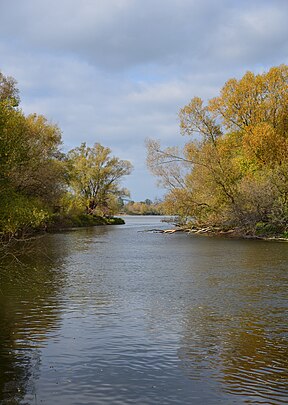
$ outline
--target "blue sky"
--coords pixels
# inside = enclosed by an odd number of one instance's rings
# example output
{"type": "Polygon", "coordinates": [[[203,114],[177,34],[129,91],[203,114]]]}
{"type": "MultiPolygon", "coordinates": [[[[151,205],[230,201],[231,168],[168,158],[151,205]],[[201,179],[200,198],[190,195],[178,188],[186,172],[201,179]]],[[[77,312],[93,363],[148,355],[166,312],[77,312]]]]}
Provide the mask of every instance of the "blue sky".
{"type": "Polygon", "coordinates": [[[146,154],[144,142],[148,137],[158,139],[166,146],[182,144],[186,141],[179,133],[178,111],[196,95],[206,99],[215,96],[226,80],[232,77],[241,77],[245,71],[262,72],[273,66],[288,62],[288,0],[282,0],[217,0],[11,0],[0,0],[0,69],[4,74],[13,76],[18,82],[24,112],[43,114],[62,129],[64,151],[74,147],[85,141],[90,145],[99,142],[111,148],[114,155],[131,161],[134,166],[133,174],[123,181],[123,186],[129,188],[134,201],[163,196],[163,190],[157,188],[155,179],[148,172],[145,162],[146,154]]]}

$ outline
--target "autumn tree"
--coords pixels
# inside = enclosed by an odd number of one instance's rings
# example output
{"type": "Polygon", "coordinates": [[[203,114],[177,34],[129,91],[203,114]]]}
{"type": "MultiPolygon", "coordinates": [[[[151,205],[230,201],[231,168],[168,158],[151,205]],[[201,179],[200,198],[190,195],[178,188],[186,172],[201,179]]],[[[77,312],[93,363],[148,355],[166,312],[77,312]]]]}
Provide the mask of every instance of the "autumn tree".
{"type": "Polygon", "coordinates": [[[85,207],[86,212],[90,214],[109,215],[113,213],[117,208],[118,197],[130,194],[127,190],[120,187],[120,182],[123,177],[131,173],[132,167],[131,162],[111,156],[111,150],[96,142],[93,147],[89,147],[83,142],[81,146],[71,150],[67,156],[68,160],[69,186],[75,199],[79,202],[81,206],[85,207]]]}
{"type": "Polygon", "coordinates": [[[158,215],[162,214],[162,208],[161,203],[160,201],[156,201],[154,202],[149,199],[145,199],[145,201],[136,202],[134,201],[130,201],[121,207],[121,211],[126,214],[131,215],[158,215]]]}
{"type": "Polygon", "coordinates": [[[61,167],[59,147],[61,143],[61,132],[57,127],[51,124],[42,116],[33,115],[26,117],[19,107],[19,93],[16,87],[16,82],[13,78],[7,77],[0,73],[0,237],[11,238],[24,232],[28,229],[41,226],[46,221],[60,197],[60,191],[64,183],[63,171],[61,167]]]}
{"type": "Polygon", "coordinates": [[[160,145],[151,140],[148,146],[148,165],[153,173],[160,177],[161,181],[169,191],[166,201],[170,209],[192,217],[198,223],[222,226],[238,226],[253,232],[258,223],[269,224],[280,231],[287,229],[288,179],[287,175],[288,153],[288,66],[283,65],[272,68],[266,73],[256,75],[249,71],[240,79],[231,79],[223,87],[219,96],[209,100],[206,105],[198,96],[180,110],[180,128],[183,135],[188,135],[191,139],[184,148],[182,155],[176,154],[171,149],[161,149],[160,145]],[[188,172],[181,181],[178,187],[175,182],[175,165],[189,166],[188,172]]]}
{"type": "Polygon", "coordinates": [[[20,99],[19,95],[19,91],[17,87],[17,83],[15,79],[14,78],[9,76],[5,76],[1,71],[0,74],[0,103],[4,103],[3,102],[7,105],[8,104],[13,107],[17,107],[19,105],[20,99]]]}
{"type": "Polygon", "coordinates": [[[288,179],[287,175],[288,149],[288,68],[285,64],[271,69],[266,73],[256,75],[249,71],[239,80],[231,79],[224,86],[219,96],[209,101],[209,109],[215,118],[221,123],[225,136],[225,140],[234,134],[238,147],[233,148],[233,156],[230,160],[235,170],[240,174],[236,186],[234,213],[239,222],[253,227],[256,222],[272,223],[280,228],[284,229],[287,225],[287,205],[288,179]]]}
{"type": "Polygon", "coordinates": [[[9,176],[17,191],[25,193],[25,195],[39,198],[45,204],[52,208],[59,204],[59,200],[64,189],[64,156],[59,149],[61,145],[61,131],[56,125],[49,123],[47,119],[41,115],[31,114],[25,118],[24,126],[26,133],[26,155],[21,162],[21,175],[18,167],[11,170],[9,176]]]}

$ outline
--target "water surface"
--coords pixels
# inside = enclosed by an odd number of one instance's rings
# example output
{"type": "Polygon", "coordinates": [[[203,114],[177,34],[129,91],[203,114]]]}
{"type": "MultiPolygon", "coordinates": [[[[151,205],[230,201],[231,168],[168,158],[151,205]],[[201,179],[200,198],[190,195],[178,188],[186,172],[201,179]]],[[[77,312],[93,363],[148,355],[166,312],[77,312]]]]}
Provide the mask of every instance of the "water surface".
{"type": "Polygon", "coordinates": [[[160,222],[160,217],[125,217],[126,225],[89,228],[46,236],[32,245],[28,255],[2,263],[0,282],[0,404],[7,404],[255,404],[287,404],[287,281],[288,243],[224,239],[178,234],[170,235],[146,232],[150,229],[170,227],[160,222]]]}

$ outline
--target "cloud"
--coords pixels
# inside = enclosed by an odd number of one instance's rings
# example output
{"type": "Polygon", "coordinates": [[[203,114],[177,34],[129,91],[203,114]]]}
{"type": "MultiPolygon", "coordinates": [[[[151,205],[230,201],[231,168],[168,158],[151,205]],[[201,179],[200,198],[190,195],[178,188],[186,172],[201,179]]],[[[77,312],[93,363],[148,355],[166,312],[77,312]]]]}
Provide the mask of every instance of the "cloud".
{"type": "MultiPolygon", "coordinates": [[[[287,1],[264,2],[266,1],[241,1],[241,7],[236,7],[236,2],[225,0],[220,1],[166,0],[146,0],[145,3],[135,0],[64,0],[37,1],[33,0],[19,1],[7,1],[0,18],[1,34],[12,39],[25,47],[31,47],[38,51],[46,50],[81,56],[96,66],[113,70],[126,69],[145,64],[164,64],[178,67],[182,63],[193,67],[193,63],[205,60],[209,61],[231,63],[251,55],[250,49],[264,41],[269,47],[280,40],[282,49],[286,49],[287,27],[285,23],[288,7],[287,1]]],[[[260,46],[261,52],[257,52],[258,57],[266,58],[267,52],[260,46]]]]}
{"type": "Polygon", "coordinates": [[[121,158],[134,160],[135,172],[126,183],[133,185],[132,198],[137,199],[154,198],[157,194],[154,181],[145,168],[144,140],[148,137],[158,138],[165,144],[171,145],[186,142],[179,135],[177,111],[196,95],[206,99],[217,94],[223,83],[231,77],[240,77],[248,69],[256,72],[266,70],[273,65],[288,62],[287,24],[288,4],[287,0],[244,0],[240,2],[231,0],[145,0],[75,0],[0,0],[0,71],[17,79],[21,93],[23,111],[42,113],[62,128],[65,148],[69,149],[84,141],[90,143],[99,142],[109,147],[121,158]]]}

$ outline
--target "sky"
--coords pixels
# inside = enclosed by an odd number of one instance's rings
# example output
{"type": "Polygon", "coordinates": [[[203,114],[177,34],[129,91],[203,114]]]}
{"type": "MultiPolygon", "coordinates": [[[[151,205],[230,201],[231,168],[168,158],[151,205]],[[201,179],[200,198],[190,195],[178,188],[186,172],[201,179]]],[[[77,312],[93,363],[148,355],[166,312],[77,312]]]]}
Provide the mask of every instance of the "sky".
{"type": "Polygon", "coordinates": [[[130,190],[132,199],[136,201],[163,197],[164,190],[158,189],[156,180],[146,168],[145,138],[159,139],[163,146],[182,145],[190,139],[180,136],[178,111],[196,95],[206,100],[217,95],[226,81],[233,77],[239,78],[248,70],[258,73],[269,70],[270,67],[288,63],[288,0],[74,0],[0,0],[0,72],[16,79],[20,90],[21,106],[24,112],[42,114],[62,129],[63,151],[67,151],[85,141],[90,146],[97,142],[110,147],[114,156],[132,161],[134,172],[123,180],[122,185],[130,190]]]}

